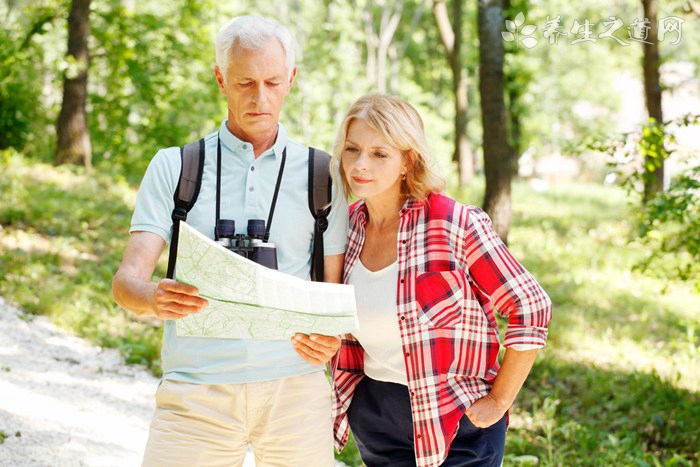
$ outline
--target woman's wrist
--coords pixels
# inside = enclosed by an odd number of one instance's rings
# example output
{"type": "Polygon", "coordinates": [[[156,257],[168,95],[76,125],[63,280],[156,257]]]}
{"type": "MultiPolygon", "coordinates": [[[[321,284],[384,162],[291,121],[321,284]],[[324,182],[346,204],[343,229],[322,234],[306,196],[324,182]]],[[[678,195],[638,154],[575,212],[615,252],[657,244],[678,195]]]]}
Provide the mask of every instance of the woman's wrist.
{"type": "Polygon", "coordinates": [[[504,403],[495,396],[494,396],[492,392],[488,392],[490,393],[487,393],[486,397],[488,397],[504,412],[509,409],[510,405],[511,404],[508,404],[504,403]]]}

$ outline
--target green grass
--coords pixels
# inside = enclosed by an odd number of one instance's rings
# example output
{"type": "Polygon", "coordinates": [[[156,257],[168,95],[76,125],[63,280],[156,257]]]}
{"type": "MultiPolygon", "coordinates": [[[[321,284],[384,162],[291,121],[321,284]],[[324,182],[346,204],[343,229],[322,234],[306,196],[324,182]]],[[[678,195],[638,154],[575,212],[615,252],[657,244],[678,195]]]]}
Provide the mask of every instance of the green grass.
{"type": "MultiPolygon", "coordinates": [[[[648,253],[632,238],[634,213],[623,189],[578,183],[557,184],[545,192],[535,192],[524,182],[514,183],[514,217],[508,246],[548,291],[554,303],[554,318],[550,328],[550,337],[512,411],[504,465],[589,466],[700,466],[700,297],[691,284],[644,275],[632,267],[648,253]]],[[[160,328],[137,320],[114,304],[110,296],[111,281],[125,246],[135,191],[123,181],[98,174],[87,176],[79,169],[56,168],[27,162],[13,155],[0,159],[0,295],[22,307],[30,319],[33,314],[48,314],[54,321],[99,345],[119,348],[129,362],[146,364],[159,373],[160,328]]],[[[474,186],[459,194],[460,200],[479,205],[483,181],[477,180],[474,186]]],[[[361,464],[352,444],[338,457],[350,465],[361,464]]]]}

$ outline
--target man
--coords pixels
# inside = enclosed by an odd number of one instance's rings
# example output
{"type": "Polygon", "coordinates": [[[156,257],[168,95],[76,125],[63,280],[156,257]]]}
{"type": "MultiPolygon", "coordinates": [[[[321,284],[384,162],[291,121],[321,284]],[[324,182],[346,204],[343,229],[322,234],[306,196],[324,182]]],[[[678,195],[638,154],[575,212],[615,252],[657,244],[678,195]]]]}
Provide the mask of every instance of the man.
{"type": "MultiPolygon", "coordinates": [[[[158,260],[170,236],[173,197],[180,171],[179,147],[159,151],[150,164],[140,188],[123,261],[113,280],[113,294],[118,305],[139,315],[150,315],[165,320],[162,354],[163,378],[156,393],[156,405],[143,465],[177,466],[241,465],[249,442],[253,448],[258,466],[333,466],[330,388],[321,367],[338,351],[339,339],[333,336],[297,335],[290,341],[177,337],[174,321],[199,311],[208,304],[195,288],[166,278],[154,284],[150,280],[158,260]]],[[[187,223],[212,238],[217,218],[233,219],[239,228],[252,218],[267,219],[284,153],[286,157],[269,240],[276,244],[280,271],[309,279],[314,220],[308,209],[308,148],[289,139],[278,118],[296,73],[291,33],[271,19],[249,16],[235,18],[217,34],[215,74],[220,91],[227,99],[228,117],[217,132],[205,138],[205,161],[201,189],[196,203],[188,215],[187,223]],[[217,162],[217,151],[221,150],[221,168],[217,162]],[[217,192],[217,176],[221,176],[221,189],[217,192]]],[[[340,282],[347,232],[347,203],[335,195],[325,239],[325,281],[340,282]]]]}

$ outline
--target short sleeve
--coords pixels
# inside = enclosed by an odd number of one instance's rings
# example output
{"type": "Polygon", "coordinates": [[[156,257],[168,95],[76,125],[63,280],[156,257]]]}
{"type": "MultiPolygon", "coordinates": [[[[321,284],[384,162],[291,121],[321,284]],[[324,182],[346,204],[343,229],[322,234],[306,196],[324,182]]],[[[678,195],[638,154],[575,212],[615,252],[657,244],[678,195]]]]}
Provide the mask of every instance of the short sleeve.
{"type": "Polygon", "coordinates": [[[178,147],[161,150],[151,160],[138,190],[135,207],[131,222],[130,232],[145,231],[154,233],[162,237],[166,242],[170,241],[172,225],[171,215],[174,207],[173,197],[179,175],[181,162],[178,147]]]}
{"type": "Polygon", "coordinates": [[[334,183],[332,193],[332,204],[330,213],[328,217],[328,228],[324,234],[324,255],[336,255],[345,253],[347,245],[348,233],[348,219],[349,211],[347,201],[341,190],[337,190],[336,183],[334,183]]]}

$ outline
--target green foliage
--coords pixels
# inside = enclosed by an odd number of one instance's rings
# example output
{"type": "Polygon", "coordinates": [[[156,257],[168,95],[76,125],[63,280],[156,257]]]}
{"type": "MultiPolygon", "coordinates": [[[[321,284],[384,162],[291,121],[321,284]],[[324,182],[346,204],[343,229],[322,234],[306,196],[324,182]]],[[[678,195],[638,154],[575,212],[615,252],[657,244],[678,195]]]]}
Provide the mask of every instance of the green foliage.
{"type": "Polygon", "coordinates": [[[90,74],[90,129],[96,167],[117,169],[134,181],[141,177],[149,161],[159,148],[183,145],[216,129],[220,120],[225,116],[213,73],[214,53],[212,42],[215,10],[211,2],[185,2],[162,4],[162,8],[152,9],[146,2],[138,3],[133,11],[116,2],[99,1],[94,3],[91,19],[93,35],[90,74]]]}
{"type": "MultiPolygon", "coordinates": [[[[694,165],[673,179],[667,190],[644,203],[636,221],[639,241],[648,249],[648,253],[635,264],[636,268],[657,276],[671,277],[693,282],[700,288],[700,270],[698,266],[700,258],[700,213],[699,209],[700,166],[694,165]]],[[[616,137],[590,141],[585,145],[590,149],[608,154],[609,165],[620,177],[622,185],[638,199],[643,193],[645,184],[653,176],[650,172],[657,169],[675,152],[676,142],[673,134],[675,130],[690,126],[697,126],[700,122],[700,115],[689,114],[677,119],[660,123],[652,119],[638,131],[626,133],[616,137]]]]}
{"type": "Polygon", "coordinates": [[[0,3],[0,81],[0,150],[11,148],[21,151],[42,148],[47,144],[42,134],[44,128],[50,121],[42,110],[42,89],[44,78],[43,52],[36,39],[50,30],[51,24],[59,15],[57,2],[40,2],[25,6],[23,1],[18,4],[0,3]]]}
{"type": "Polygon", "coordinates": [[[649,254],[637,266],[644,271],[661,276],[673,277],[694,282],[700,292],[700,166],[696,166],[674,179],[667,190],[653,198],[644,207],[639,225],[639,231],[641,242],[649,248],[649,254]]]}

